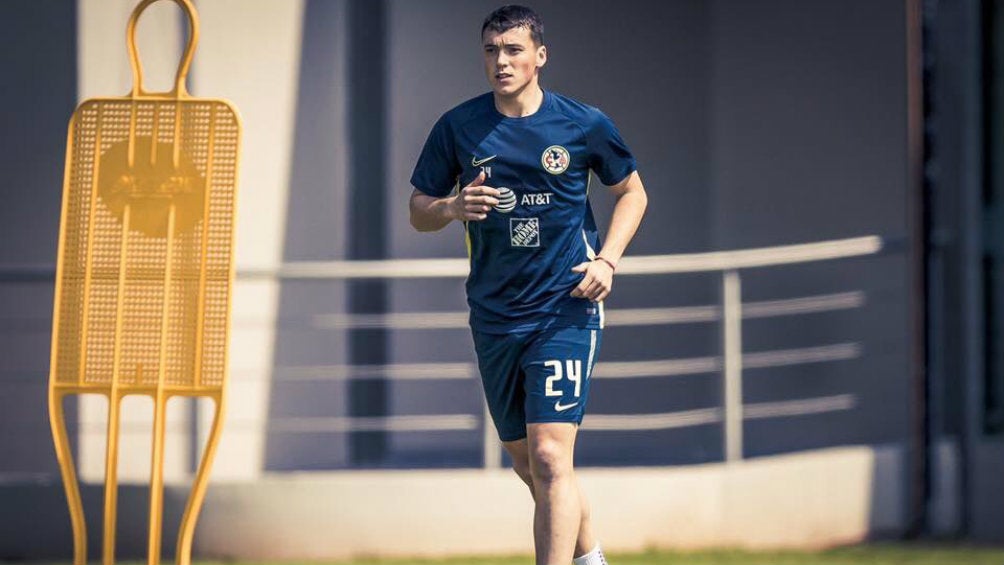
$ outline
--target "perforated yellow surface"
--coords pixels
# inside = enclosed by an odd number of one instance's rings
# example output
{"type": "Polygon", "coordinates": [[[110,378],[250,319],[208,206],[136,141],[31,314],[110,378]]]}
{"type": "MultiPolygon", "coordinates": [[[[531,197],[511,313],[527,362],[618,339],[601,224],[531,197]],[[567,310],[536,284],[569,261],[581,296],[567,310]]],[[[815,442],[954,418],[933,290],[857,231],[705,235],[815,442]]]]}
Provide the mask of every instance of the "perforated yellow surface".
{"type": "Polygon", "coordinates": [[[114,380],[122,391],[149,392],[162,380],[170,390],[198,392],[222,387],[224,380],[228,305],[230,290],[239,122],[232,108],[224,102],[191,99],[153,101],[98,99],[81,104],[71,124],[63,247],[60,259],[60,283],[55,375],[58,386],[92,390],[110,387],[114,380]]]}
{"type": "Polygon", "coordinates": [[[138,17],[154,0],[141,0],[128,22],[127,41],[133,72],[133,90],[125,97],[87,99],[74,113],[69,127],[57,267],[49,387],[50,421],[73,526],[75,565],[86,564],[86,524],[66,426],[63,400],[66,395],[92,393],[109,397],[102,546],[103,564],[115,562],[119,420],[122,397],[135,393],[154,398],[153,444],[151,452],[148,564],[160,563],[163,508],[163,469],[167,401],[172,395],[203,396],[216,401],[213,423],[179,530],[176,561],[181,565],[189,564],[195,525],[220,437],[225,404],[229,318],[233,273],[234,222],[241,123],[236,111],[228,101],[194,98],[186,92],[185,81],[198,39],[198,19],[190,0],[174,0],[189,17],[190,37],[170,93],[149,93],[143,89],[142,70],[134,42],[138,17]]]}

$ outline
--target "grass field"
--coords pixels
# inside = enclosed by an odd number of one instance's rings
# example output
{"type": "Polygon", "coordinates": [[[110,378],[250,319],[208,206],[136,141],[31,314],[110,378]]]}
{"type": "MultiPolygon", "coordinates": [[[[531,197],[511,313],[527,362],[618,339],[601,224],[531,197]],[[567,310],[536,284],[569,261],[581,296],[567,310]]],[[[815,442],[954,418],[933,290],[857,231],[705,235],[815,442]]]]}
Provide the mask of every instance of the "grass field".
{"type": "MultiPolygon", "coordinates": [[[[850,547],[817,552],[755,552],[733,551],[669,552],[654,552],[638,554],[608,554],[611,565],[1004,565],[1004,547],[996,548],[922,544],[880,544],[850,547]]],[[[454,558],[442,560],[359,560],[347,562],[338,562],[337,565],[531,565],[533,559],[528,556],[494,558],[454,558]]],[[[233,563],[203,562],[195,565],[234,565],[233,563]]],[[[257,565],[309,565],[287,562],[257,565]]]]}

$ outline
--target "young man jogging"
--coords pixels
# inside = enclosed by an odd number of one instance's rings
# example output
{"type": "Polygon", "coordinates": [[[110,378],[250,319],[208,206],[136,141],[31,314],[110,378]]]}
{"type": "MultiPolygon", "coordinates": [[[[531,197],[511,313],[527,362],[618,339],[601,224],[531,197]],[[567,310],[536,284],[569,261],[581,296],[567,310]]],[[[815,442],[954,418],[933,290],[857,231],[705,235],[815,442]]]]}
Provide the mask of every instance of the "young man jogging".
{"type": "Polygon", "coordinates": [[[517,474],[528,486],[535,501],[534,532],[537,565],[600,565],[606,563],[591,528],[588,507],[573,472],[574,444],[588,398],[591,371],[601,342],[604,300],[611,291],[613,274],[644,213],[648,201],[633,157],[612,123],[601,111],[539,87],[539,74],[547,59],[540,19],[531,9],[520,6],[503,6],[489,15],[482,25],[482,45],[485,69],[492,91],[459,105],[442,116],[431,132],[412,175],[411,224],[419,231],[438,231],[453,221],[463,222],[471,265],[467,286],[470,320],[485,394],[495,426],[517,474]],[[587,195],[590,170],[611,189],[617,199],[605,243],[601,246],[587,195]]]}

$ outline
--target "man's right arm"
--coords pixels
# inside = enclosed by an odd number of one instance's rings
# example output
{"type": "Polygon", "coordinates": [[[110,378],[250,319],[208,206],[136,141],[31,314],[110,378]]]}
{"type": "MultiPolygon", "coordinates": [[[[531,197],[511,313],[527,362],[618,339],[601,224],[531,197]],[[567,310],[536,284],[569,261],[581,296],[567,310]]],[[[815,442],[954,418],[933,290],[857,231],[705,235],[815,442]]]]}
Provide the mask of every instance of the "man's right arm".
{"type": "Polygon", "coordinates": [[[450,196],[442,198],[435,198],[415,189],[411,196],[409,205],[410,209],[410,223],[418,232],[438,231],[455,219],[452,209],[453,202],[458,196],[450,196]]]}
{"type": "Polygon", "coordinates": [[[419,232],[438,231],[454,220],[463,221],[483,221],[493,206],[497,205],[499,193],[496,189],[482,184],[486,178],[483,170],[477,178],[454,195],[439,198],[428,195],[416,189],[412,193],[409,204],[411,225],[419,232]]]}

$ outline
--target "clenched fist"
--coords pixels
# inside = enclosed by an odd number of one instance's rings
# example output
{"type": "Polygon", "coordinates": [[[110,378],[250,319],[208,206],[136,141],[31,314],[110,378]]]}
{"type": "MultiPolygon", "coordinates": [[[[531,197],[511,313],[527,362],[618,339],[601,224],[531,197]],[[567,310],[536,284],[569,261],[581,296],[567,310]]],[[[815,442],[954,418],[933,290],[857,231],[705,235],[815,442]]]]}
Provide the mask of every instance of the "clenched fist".
{"type": "Polygon", "coordinates": [[[583,274],[583,278],[577,287],[571,291],[570,296],[589,299],[594,302],[599,302],[605,299],[611,292],[614,269],[610,264],[603,260],[593,260],[579,264],[572,268],[572,272],[583,274]]]}
{"type": "Polygon", "coordinates": [[[499,190],[483,184],[486,178],[484,170],[469,184],[459,191],[456,197],[449,203],[452,218],[461,221],[481,221],[486,219],[489,211],[498,204],[499,190]]]}

